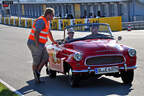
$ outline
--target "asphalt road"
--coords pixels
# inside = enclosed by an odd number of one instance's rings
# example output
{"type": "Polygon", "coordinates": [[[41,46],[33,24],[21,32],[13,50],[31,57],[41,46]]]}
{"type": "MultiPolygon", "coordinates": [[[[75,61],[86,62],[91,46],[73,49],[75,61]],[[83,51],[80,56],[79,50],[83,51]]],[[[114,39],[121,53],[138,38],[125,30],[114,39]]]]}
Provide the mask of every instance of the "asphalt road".
{"type": "MultiPolygon", "coordinates": [[[[0,79],[1,79],[19,91],[26,96],[143,96],[144,92],[144,43],[143,45],[144,39],[144,30],[136,30],[129,32],[125,31],[119,32],[113,32],[113,33],[116,37],[120,35],[124,38],[119,42],[125,44],[134,48],[137,50],[137,63],[138,67],[135,71],[135,75],[133,83],[131,86],[126,85],[122,85],[122,82],[120,78],[106,77],[103,76],[102,78],[97,80],[93,79],[86,80],[81,82],[79,88],[71,88],[69,85],[66,77],[62,75],[58,75],[56,79],[51,79],[47,76],[45,72],[45,68],[43,68],[41,75],[41,79],[45,80],[45,83],[38,84],[34,84],[32,70],[31,71],[31,66],[32,58],[29,49],[28,49],[26,44],[30,29],[24,28],[20,28],[3,25],[0,24],[0,79]]],[[[63,32],[56,31],[52,32],[55,38],[57,38],[61,36],[63,32]]]]}

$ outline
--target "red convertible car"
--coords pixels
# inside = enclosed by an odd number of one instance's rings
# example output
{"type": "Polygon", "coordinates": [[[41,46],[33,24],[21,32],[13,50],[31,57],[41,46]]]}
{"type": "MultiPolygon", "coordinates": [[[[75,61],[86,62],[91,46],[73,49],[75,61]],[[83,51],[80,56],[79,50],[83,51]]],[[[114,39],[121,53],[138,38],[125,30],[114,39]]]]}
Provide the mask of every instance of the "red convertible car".
{"type": "MultiPolygon", "coordinates": [[[[125,45],[119,44],[118,41],[122,38],[118,37],[118,40],[115,40],[113,36],[109,25],[107,24],[95,23],[91,23],[93,24],[81,24],[69,26],[66,27],[64,31],[64,35],[59,36],[60,39],[56,41],[59,43],[59,46],[51,45],[46,46],[49,56],[49,76],[53,78],[56,77],[56,73],[62,73],[66,75],[71,86],[74,87],[78,85],[81,79],[82,80],[93,76],[98,78],[104,75],[108,76],[121,77],[122,80],[124,84],[131,84],[133,80],[134,76],[134,69],[136,69],[136,50],[125,45]],[[71,27],[74,31],[74,37],[73,39],[68,41],[66,40],[67,36],[67,29],[68,31],[71,27]]],[[[62,35],[62,32],[58,33],[62,35]]]]}

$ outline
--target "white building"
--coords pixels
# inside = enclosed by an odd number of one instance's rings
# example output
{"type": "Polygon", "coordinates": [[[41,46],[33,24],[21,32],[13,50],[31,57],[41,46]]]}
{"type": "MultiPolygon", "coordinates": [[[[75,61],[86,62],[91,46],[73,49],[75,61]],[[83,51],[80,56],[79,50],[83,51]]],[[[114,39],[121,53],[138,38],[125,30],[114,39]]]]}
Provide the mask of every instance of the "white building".
{"type": "MultiPolygon", "coordinates": [[[[143,13],[144,7],[144,0],[19,0],[19,3],[18,0],[13,0],[15,4],[11,5],[10,6],[10,11],[11,15],[17,16],[20,9],[21,15],[21,16],[26,17],[31,17],[35,18],[43,14],[44,9],[47,7],[51,7],[55,9],[55,16],[59,16],[63,18],[66,17],[64,16],[70,14],[75,18],[84,18],[82,17],[89,18],[94,18],[98,16],[103,17],[122,16],[122,21],[127,22],[127,21],[140,20],[144,20],[144,11],[143,13]],[[20,4],[20,6],[17,5],[20,4]]],[[[2,11],[2,3],[0,6],[1,6],[0,8],[2,11]]]]}

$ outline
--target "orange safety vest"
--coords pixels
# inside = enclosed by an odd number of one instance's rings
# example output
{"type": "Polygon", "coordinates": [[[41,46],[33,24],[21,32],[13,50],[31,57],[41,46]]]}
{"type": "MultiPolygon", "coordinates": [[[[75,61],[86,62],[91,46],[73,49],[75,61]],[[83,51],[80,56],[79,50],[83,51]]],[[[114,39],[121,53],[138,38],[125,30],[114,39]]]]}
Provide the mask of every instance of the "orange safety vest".
{"type": "Polygon", "coordinates": [[[49,20],[48,22],[44,16],[40,16],[39,18],[35,20],[32,27],[31,32],[29,36],[30,41],[31,40],[35,40],[34,35],[36,29],[35,26],[36,21],[40,19],[44,19],[43,20],[45,23],[45,28],[40,31],[39,38],[39,42],[45,44],[46,43],[48,39],[47,39],[49,27],[49,20]]]}

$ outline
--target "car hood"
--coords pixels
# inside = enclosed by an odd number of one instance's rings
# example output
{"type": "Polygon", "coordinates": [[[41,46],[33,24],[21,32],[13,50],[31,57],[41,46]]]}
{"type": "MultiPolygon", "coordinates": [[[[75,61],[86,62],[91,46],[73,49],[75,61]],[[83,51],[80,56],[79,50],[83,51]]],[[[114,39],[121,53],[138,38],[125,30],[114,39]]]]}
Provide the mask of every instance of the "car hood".
{"type": "Polygon", "coordinates": [[[118,52],[123,51],[123,47],[121,46],[117,43],[116,44],[116,40],[106,39],[96,39],[94,40],[90,40],[76,41],[71,43],[72,48],[75,50],[82,52],[86,52],[101,51],[107,51],[105,50],[112,51],[120,51],[118,52]]]}

